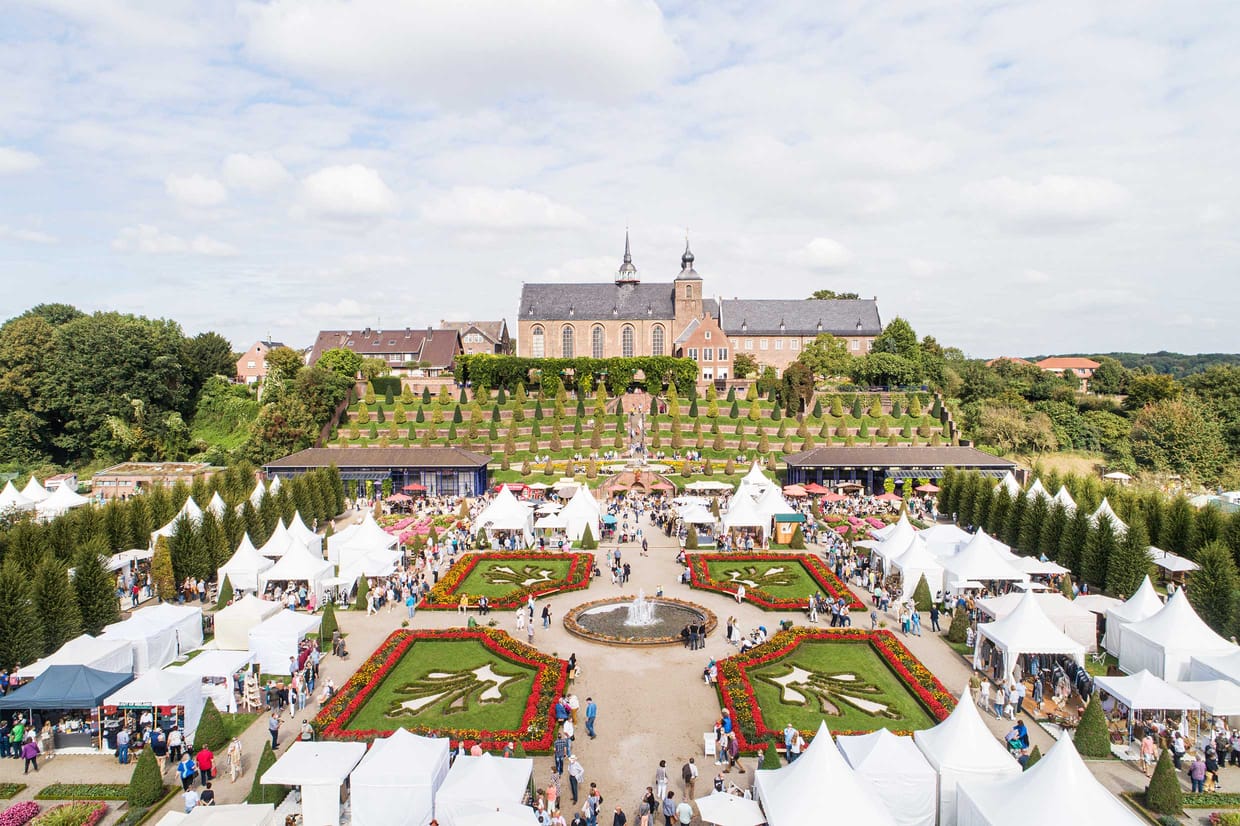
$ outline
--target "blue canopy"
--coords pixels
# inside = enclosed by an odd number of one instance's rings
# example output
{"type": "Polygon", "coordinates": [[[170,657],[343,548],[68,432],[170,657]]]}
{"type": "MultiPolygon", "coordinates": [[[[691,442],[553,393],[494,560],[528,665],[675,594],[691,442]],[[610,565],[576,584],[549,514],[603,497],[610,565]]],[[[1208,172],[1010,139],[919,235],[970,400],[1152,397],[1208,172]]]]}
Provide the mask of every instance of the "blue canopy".
{"type": "Polygon", "coordinates": [[[601,518],[604,524],[615,524],[617,520],[615,516],[610,514],[603,514],[601,518]]]}
{"type": "Polygon", "coordinates": [[[32,681],[0,698],[0,710],[73,709],[93,708],[99,706],[106,697],[133,680],[133,673],[118,673],[103,671],[80,665],[52,665],[32,681]]]}

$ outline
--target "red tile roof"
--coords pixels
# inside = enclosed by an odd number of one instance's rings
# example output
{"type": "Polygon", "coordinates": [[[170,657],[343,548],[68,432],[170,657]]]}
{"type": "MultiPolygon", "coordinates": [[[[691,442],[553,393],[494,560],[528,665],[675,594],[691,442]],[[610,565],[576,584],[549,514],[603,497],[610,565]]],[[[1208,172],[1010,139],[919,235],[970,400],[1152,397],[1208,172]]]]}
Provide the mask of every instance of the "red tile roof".
{"type": "Polygon", "coordinates": [[[1079,357],[1049,357],[1037,362],[1037,366],[1045,370],[1093,370],[1101,366],[1099,363],[1087,358],[1079,357]]]}
{"type": "Polygon", "coordinates": [[[1032,362],[1019,357],[1012,357],[1002,356],[990,360],[985,363],[989,367],[993,367],[997,362],[1006,361],[1014,364],[1023,365],[1032,365],[1032,362]]]}

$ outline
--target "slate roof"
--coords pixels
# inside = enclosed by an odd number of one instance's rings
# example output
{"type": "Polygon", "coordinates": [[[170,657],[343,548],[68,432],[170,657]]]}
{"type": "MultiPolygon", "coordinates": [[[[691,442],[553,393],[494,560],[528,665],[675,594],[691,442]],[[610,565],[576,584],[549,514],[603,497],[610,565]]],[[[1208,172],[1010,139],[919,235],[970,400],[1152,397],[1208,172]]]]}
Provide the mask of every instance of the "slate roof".
{"type": "Polygon", "coordinates": [[[843,300],[751,299],[722,300],[721,328],[727,335],[803,335],[810,336],[825,333],[841,336],[845,335],[878,336],[882,330],[876,299],[843,300]]]}
{"type": "Polygon", "coordinates": [[[644,282],[621,284],[603,282],[589,283],[536,283],[523,285],[520,304],[520,319],[527,320],[655,319],[670,320],[674,317],[674,285],[670,282],[644,282]]]}
{"type": "Polygon", "coordinates": [[[350,447],[346,448],[309,448],[266,463],[264,469],[282,470],[326,467],[333,465],[341,468],[364,467],[473,468],[485,466],[491,460],[490,456],[454,447],[350,447]]]}
{"type": "Polygon", "coordinates": [[[496,321],[441,321],[441,327],[445,329],[456,330],[463,335],[473,329],[480,333],[493,343],[498,344],[502,342],[506,328],[506,320],[496,321]]]}
{"type": "Polygon", "coordinates": [[[952,446],[833,446],[816,448],[785,456],[787,465],[798,467],[948,467],[1015,468],[1016,464],[1012,461],[991,455],[972,447],[952,446]]]}
{"type": "Polygon", "coordinates": [[[346,348],[360,355],[382,357],[397,353],[416,353],[415,360],[428,362],[431,369],[449,369],[459,348],[460,333],[454,329],[411,329],[380,330],[365,328],[358,330],[330,330],[320,331],[311,352],[308,364],[315,364],[325,351],[335,348],[346,348]]]}

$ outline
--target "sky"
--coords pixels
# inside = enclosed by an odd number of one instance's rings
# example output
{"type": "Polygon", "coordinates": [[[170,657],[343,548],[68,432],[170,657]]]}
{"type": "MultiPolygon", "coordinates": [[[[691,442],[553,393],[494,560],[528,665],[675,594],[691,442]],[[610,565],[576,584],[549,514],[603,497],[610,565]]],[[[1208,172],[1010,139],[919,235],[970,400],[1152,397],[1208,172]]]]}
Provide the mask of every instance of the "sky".
{"type": "Polygon", "coordinates": [[[265,336],[307,347],[320,328],[421,327],[448,320],[514,318],[522,282],[611,280],[620,264],[626,227],[640,278],[668,281],[676,275],[687,232],[708,295],[799,299],[822,287],[877,297],[884,320],[903,315],[917,330],[976,355],[1125,351],[1240,352],[1240,186],[1240,3],[943,1],[939,2],[652,2],[648,0],[150,0],[9,0],[0,42],[0,318],[49,300],[177,319],[189,334],[216,329],[241,350],[265,336]]]}

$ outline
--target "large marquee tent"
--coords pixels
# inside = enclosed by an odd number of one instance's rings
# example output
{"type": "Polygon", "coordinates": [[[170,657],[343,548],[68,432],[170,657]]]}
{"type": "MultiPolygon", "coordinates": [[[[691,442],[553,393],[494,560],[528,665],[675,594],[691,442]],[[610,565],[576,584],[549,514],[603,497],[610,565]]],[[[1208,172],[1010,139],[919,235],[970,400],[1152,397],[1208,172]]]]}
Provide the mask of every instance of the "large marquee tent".
{"type": "MultiPolygon", "coordinates": [[[[532,776],[534,760],[527,758],[507,758],[485,753],[479,756],[463,755],[456,758],[435,797],[435,817],[442,826],[458,826],[486,811],[509,811],[522,803],[532,776]]],[[[536,824],[532,811],[528,810],[531,824],[536,824]]]]}
{"type": "Polygon", "coordinates": [[[268,582],[287,582],[306,583],[307,591],[315,595],[317,601],[321,603],[326,585],[324,581],[335,573],[333,564],[297,542],[292,542],[287,552],[270,568],[259,575],[260,590],[265,590],[268,582]]]}
{"type": "Polygon", "coordinates": [[[77,709],[92,709],[100,706],[106,697],[133,680],[133,674],[101,671],[81,665],[52,665],[30,682],[0,697],[0,711],[17,711],[77,709]]]}
{"type": "MultiPolygon", "coordinates": [[[[327,559],[336,564],[342,564],[342,552],[349,551],[367,553],[378,550],[394,550],[399,542],[398,537],[385,531],[375,520],[371,511],[366,511],[360,521],[349,526],[327,539],[327,559]]],[[[311,548],[320,547],[312,544],[311,548]]]]}
{"type": "Polygon", "coordinates": [[[894,735],[889,729],[879,729],[868,734],[836,737],[836,744],[856,774],[881,791],[883,802],[899,826],[935,826],[938,809],[938,776],[910,737],[894,735]]]}
{"type": "Polygon", "coordinates": [[[178,606],[165,603],[140,609],[132,613],[129,619],[106,626],[102,638],[108,641],[123,640],[130,642],[134,653],[134,673],[141,674],[168,665],[180,656],[203,645],[203,616],[200,608],[191,606],[178,606]]]}
{"type": "Polygon", "coordinates": [[[1030,590],[1020,595],[1016,607],[1004,617],[994,622],[977,624],[978,642],[974,650],[973,664],[975,669],[983,670],[983,649],[982,640],[989,639],[1003,655],[1003,680],[1005,684],[1009,681],[1019,656],[1027,654],[1068,654],[1079,664],[1084,665],[1085,647],[1058,628],[1040,608],[1035,594],[1030,590]]]}
{"type": "MultiPolygon", "coordinates": [[[[1094,651],[1097,647],[1097,617],[1092,611],[1057,592],[1036,593],[1033,598],[1049,620],[1069,637],[1083,645],[1086,651],[1094,651]]],[[[1002,596],[978,600],[977,604],[982,612],[996,619],[1002,619],[1014,611],[1025,597],[1022,593],[1011,592],[1002,596]]]]}
{"type": "Polygon", "coordinates": [[[28,680],[39,676],[52,666],[69,665],[80,665],[107,672],[118,673],[133,673],[133,645],[127,640],[117,639],[109,640],[85,634],[67,642],[52,654],[16,670],[15,676],[23,680],[28,680]]]}
{"type": "Polygon", "coordinates": [[[588,525],[595,540],[599,538],[601,529],[601,509],[599,504],[590,492],[587,485],[582,484],[578,486],[571,499],[557,515],[566,522],[566,535],[570,540],[579,541],[584,534],[585,529],[588,525]]]}
{"type": "Polygon", "coordinates": [[[367,754],[351,775],[352,821],[356,826],[425,826],[433,816],[435,795],[449,771],[450,744],[448,738],[430,738],[421,736],[404,729],[396,729],[389,737],[376,739],[367,754]]]}
{"type": "Polygon", "coordinates": [[[0,513],[11,511],[27,511],[35,509],[36,503],[25,497],[18,491],[10,480],[5,483],[4,487],[0,492],[0,513]]]}
{"type": "Polygon", "coordinates": [[[1183,680],[1188,678],[1192,657],[1226,656],[1240,650],[1233,644],[1217,634],[1193,610],[1184,591],[1180,588],[1167,602],[1159,612],[1141,621],[1127,624],[1122,635],[1119,662],[1120,669],[1131,674],[1144,669],[1166,680],[1183,680]]]}
{"type": "Polygon", "coordinates": [[[1141,584],[1133,595],[1121,605],[1106,611],[1107,622],[1103,645],[1106,650],[1116,655],[1120,652],[1125,624],[1139,622],[1148,618],[1159,612],[1163,607],[1163,602],[1153,587],[1150,578],[1146,575],[1141,584]]]}
{"type": "Polygon", "coordinates": [[[339,826],[343,784],[366,752],[367,744],[356,742],[299,741],[292,744],[285,753],[258,779],[264,785],[299,786],[301,791],[302,826],[339,826]]]}
{"type": "Polygon", "coordinates": [[[62,515],[71,509],[88,504],[90,500],[86,497],[80,495],[66,485],[61,485],[46,499],[36,504],[36,510],[41,518],[50,519],[62,515]]]}
{"type": "Polygon", "coordinates": [[[534,514],[532,509],[519,501],[506,484],[502,485],[499,491],[473,521],[474,528],[484,530],[491,544],[494,548],[500,533],[516,534],[520,536],[525,546],[529,546],[533,539],[534,514]]]}
{"type": "Polygon", "coordinates": [[[215,614],[215,644],[220,649],[238,651],[249,650],[249,634],[251,630],[283,610],[284,606],[277,602],[261,599],[253,595],[246,596],[230,604],[215,614]]]}
{"type": "Polygon", "coordinates": [[[1029,575],[1012,564],[1010,550],[979,529],[969,541],[963,544],[955,554],[943,561],[945,585],[949,588],[958,587],[965,582],[1011,581],[1026,581],[1029,575]]]}

